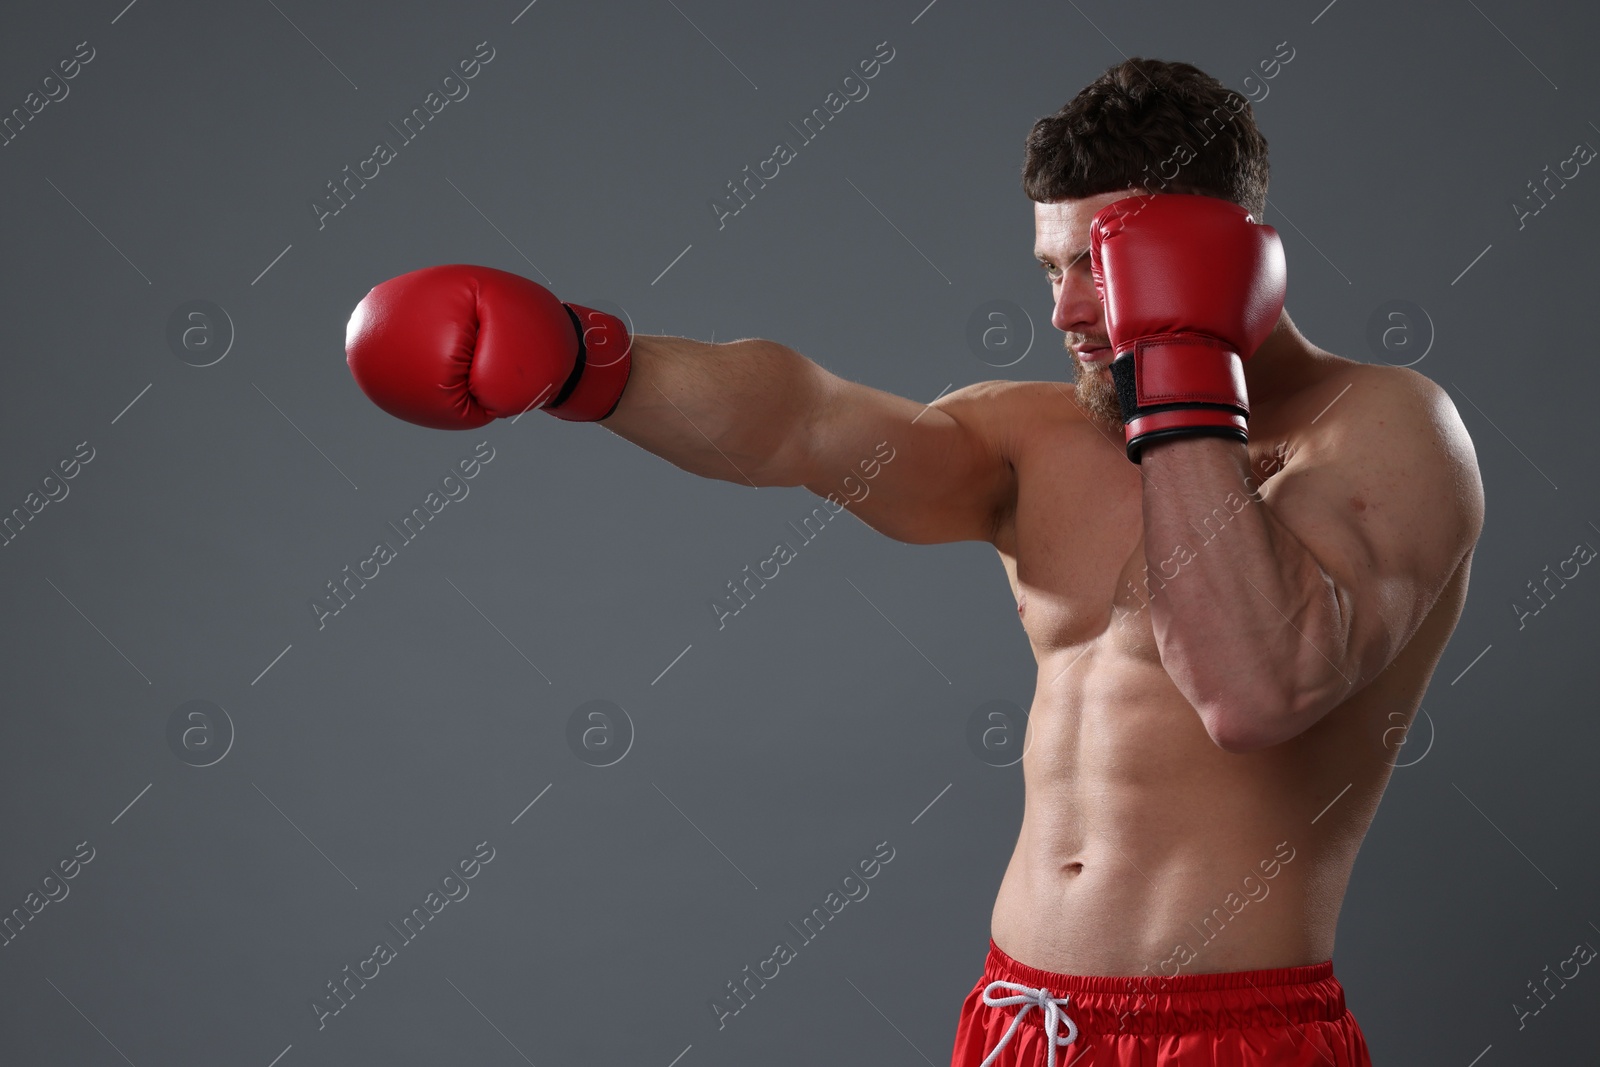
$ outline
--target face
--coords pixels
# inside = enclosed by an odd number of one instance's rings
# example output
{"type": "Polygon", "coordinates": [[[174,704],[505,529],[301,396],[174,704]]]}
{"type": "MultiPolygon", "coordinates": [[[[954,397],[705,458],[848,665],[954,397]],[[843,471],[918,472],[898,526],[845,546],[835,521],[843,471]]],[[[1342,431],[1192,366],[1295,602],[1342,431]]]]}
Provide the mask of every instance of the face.
{"type": "Polygon", "coordinates": [[[1053,300],[1052,324],[1064,333],[1064,344],[1072,364],[1078,402],[1092,419],[1120,432],[1121,417],[1110,372],[1111,352],[1103,308],[1094,286],[1089,257],[1089,227],[1096,213],[1109,204],[1142,191],[1136,188],[1079,199],[1034,204],[1036,238],[1034,252],[1050,284],[1053,300]]]}

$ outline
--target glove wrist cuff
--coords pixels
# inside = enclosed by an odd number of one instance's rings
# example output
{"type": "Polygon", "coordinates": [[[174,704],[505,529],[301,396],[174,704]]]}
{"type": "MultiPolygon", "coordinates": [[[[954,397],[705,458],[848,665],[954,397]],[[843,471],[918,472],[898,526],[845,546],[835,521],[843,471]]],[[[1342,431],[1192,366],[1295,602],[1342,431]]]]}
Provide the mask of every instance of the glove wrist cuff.
{"type": "Polygon", "coordinates": [[[1219,339],[1203,335],[1174,333],[1150,336],[1120,347],[1111,367],[1123,421],[1128,458],[1138,464],[1142,447],[1151,440],[1193,435],[1222,436],[1246,442],[1249,407],[1240,355],[1219,339]]]}
{"type": "Polygon", "coordinates": [[[619,401],[631,370],[631,338],[624,323],[610,314],[575,304],[563,304],[572,320],[577,339],[577,350],[572,371],[552,400],[542,407],[548,414],[569,421],[599,421],[609,416],[619,401]]]}

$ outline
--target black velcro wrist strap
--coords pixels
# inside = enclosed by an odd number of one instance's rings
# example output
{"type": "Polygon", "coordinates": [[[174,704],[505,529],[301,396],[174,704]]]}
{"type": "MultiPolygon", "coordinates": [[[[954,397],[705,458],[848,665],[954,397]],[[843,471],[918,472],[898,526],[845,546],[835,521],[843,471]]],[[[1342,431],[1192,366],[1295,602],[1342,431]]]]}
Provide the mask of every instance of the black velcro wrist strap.
{"type": "Polygon", "coordinates": [[[1111,368],[1112,375],[1122,419],[1125,424],[1134,417],[1138,409],[1136,374],[1134,363],[1136,356],[1130,355],[1125,357],[1112,359],[1111,368]]]}
{"type": "Polygon", "coordinates": [[[586,347],[584,337],[584,327],[576,312],[563,302],[562,306],[571,318],[577,340],[577,348],[573,368],[557,393],[550,401],[542,406],[547,409],[556,408],[566,400],[576,388],[586,366],[586,347]]]}

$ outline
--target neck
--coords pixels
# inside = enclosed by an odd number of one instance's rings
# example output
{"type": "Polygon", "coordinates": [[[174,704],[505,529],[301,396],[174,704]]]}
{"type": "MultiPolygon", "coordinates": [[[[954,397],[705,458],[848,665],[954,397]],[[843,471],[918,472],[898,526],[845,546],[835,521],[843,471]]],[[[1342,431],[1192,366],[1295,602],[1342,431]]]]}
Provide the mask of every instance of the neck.
{"type": "Polygon", "coordinates": [[[1244,361],[1246,386],[1253,407],[1274,402],[1279,396],[1294,391],[1318,350],[1298,331],[1285,309],[1269,335],[1252,357],[1244,361]]]}

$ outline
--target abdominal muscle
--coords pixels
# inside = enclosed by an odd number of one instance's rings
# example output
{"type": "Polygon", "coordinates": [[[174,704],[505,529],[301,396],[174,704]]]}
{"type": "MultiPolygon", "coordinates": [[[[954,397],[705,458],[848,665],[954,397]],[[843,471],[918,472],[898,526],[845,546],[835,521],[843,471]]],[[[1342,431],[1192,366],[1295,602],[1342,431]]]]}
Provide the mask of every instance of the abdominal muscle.
{"type": "Polygon", "coordinates": [[[1361,713],[1349,704],[1300,737],[1273,748],[1245,755],[1225,753],[1210,740],[1197,714],[1158,666],[1127,656],[1104,638],[1042,657],[1023,761],[1026,801],[1021,831],[993,909],[991,934],[999,948],[1025,964],[1061,973],[1096,975],[1171,975],[1306,965],[1331,958],[1339,906],[1359,842],[1387,775],[1380,760],[1360,759],[1366,770],[1340,802],[1346,810],[1313,823],[1317,810],[1352,778],[1344,721],[1361,713]]]}

